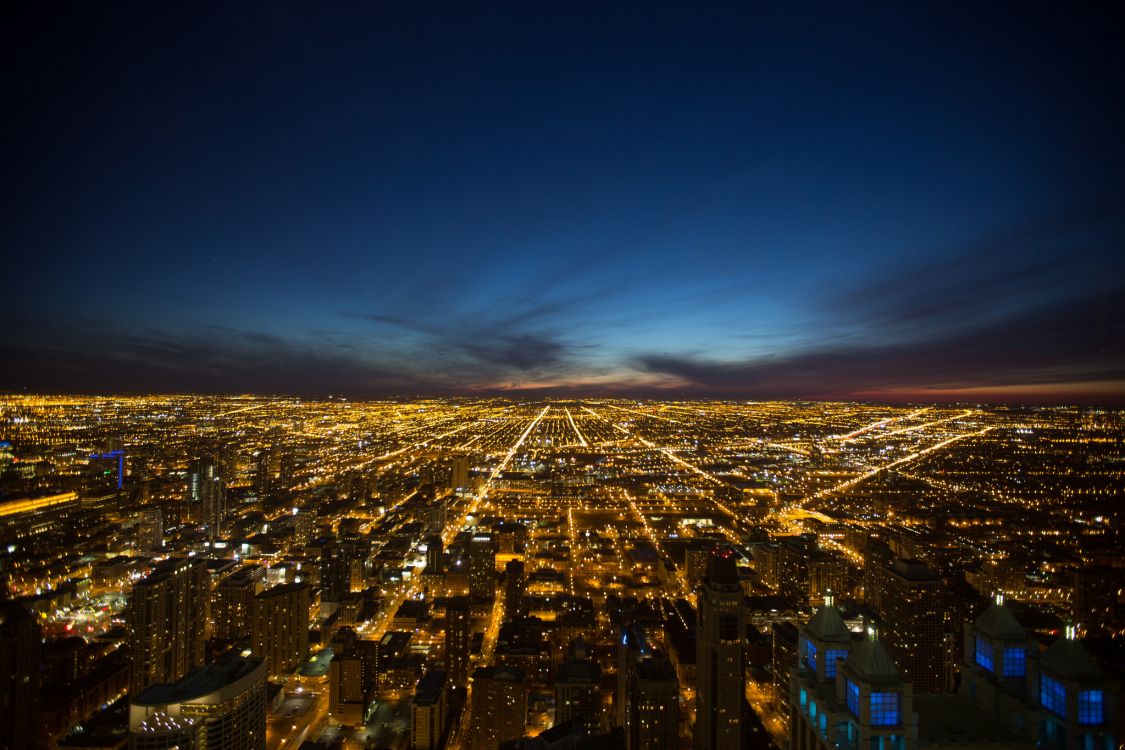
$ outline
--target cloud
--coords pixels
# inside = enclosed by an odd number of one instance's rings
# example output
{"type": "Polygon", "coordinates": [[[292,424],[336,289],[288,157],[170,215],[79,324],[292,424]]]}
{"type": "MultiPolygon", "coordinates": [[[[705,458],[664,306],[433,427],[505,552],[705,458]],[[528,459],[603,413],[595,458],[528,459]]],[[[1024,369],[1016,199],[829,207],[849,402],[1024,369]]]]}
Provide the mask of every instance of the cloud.
{"type": "Polygon", "coordinates": [[[695,356],[648,354],[634,358],[632,365],[641,372],[676,377],[686,391],[716,396],[729,395],[770,398],[839,398],[879,392],[944,389],[1021,387],[1099,381],[1121,381],[1125,386],[1125,319],[1118,313],[1125,286],[1098,295],[1068,300],[1035,308],[1007,318],[936,337],[874,345],[831,345],[774,357],[735,362],[718,362],[695,356]]]}

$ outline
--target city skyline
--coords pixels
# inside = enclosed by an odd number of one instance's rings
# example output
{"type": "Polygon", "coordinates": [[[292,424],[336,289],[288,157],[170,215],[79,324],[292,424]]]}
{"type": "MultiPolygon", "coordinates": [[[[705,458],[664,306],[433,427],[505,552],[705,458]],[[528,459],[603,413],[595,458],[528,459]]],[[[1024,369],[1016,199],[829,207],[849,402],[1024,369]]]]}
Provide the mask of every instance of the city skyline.
{"type": "Polygon", "coordinates": [[[4,178],[9,202],[9,313],[0,334],[3,392],[336,394],[355,398],[484,395],[1120,404],[1125,398],[1125,324],[1117,311],[1125,277],[1121,70],[1114,20],[1096,8],[868,8],[799,13],[722,4],[697,13],[661,3],[636,6],[350,7],[314,13],[297,5],[234,9],[22,9],[14,79],[14,156],[4,178]]]}

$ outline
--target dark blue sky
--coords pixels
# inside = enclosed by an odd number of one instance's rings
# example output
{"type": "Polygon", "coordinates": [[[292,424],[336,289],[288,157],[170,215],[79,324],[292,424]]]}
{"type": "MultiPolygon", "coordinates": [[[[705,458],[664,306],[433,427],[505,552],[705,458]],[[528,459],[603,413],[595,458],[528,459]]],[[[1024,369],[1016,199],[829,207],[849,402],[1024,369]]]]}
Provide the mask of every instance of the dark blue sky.
{"type": "Polygon", "coordinates": [[[520,3],[471,8],[465,3],[192,5],[42,4],[10,23],[4,238],[5,322],[0,330],[0,389],[42,391],[250,391],[367,396],[531,390],[596,394],[1120,401],[1125,393],[1125,173],[1122,22],[1092,6],[1041,8],[939,3],[779,11],[734,3],[520,3]]]}

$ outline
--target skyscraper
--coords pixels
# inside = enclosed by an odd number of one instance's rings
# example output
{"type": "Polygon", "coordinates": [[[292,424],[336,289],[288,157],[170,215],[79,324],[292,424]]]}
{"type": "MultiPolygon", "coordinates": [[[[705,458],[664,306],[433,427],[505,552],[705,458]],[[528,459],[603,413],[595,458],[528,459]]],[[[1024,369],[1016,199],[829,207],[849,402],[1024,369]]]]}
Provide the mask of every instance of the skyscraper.
{"type": "Polygon", "coordinates": [[[35,746],[41,681],[40,667],[42,646],[42,634],[35,615],[19,602],[0,602],[0,748],[30,748],[35,746]]]}
{"type": "Polygon", "coordinates": [[[477,534],[472,537],[469,546],[469,593],[473,599],[490,598],[495,595],[495,548],[492,537],[488,535],[477,534]]]}
{"type": "Polygon", "coordinates": [[[555,724],[557,725],[572,719],[580,722],[585,730],[585,736],[592,736],[602,732],[602,715],[599,691],[601,672],[600,666],[589,657],[585,643],[582,639],[577,639],[570,647],[568,657],[558,667],[555,682],[555,724]]]}
{"type": "Polygon", "coordinates": [[[679,686],[673,665],[664,653],[651,647],[640,628],[628,628],[625,633],[619,651],[619,657],[617,722],[623,731],[627,750],[675,750],[678,746],[679,711],[679,686]]]}
{"type": "Polygon", "coordinates": [[[159,553],[163,548],[164,544],[163,535],[163,515],[160,508],[147,508],[138,514],[135,530],[136,536],[136,549],[143,554],[159,553]]]}
{"type": "Polygon", "coordinates": [[[220,463],[209,457],[194,461],[189,472],[188,499],[193,513],[207,528],[209,540],[213,542],[222,536],[222,527],[226,512],[226,497],[224,479],[220,463]]]}
{"type": "Polygon", "coordinates": [[[523,734],[527,711],[527,685],[524,671],[518,668],[502,666],[490,666],[476,669],[473,673],[470,744],[469,750],[497,750],[502,743],[520,738],[523,734]]]}
{"type": "Polygon", "coordinates": [[[226,640],[235,640],[250,637],[252,628],[252,606],[255,595],[262,590],[266,570],[256,565],[242,568],[223,579],[215,588],[212,594],[212,636],[217,639],[226,640]]]}
{"type": "Polygon", "coordinates": [[[417,685],[411,708],[411,738],[414,750],[438,750],[446,724],[447,702],[447,675],[442,669],[431,669],[426,672],[417,685]]]}
{"type": "Polygon", "coordinates": [[[522,561],[514,559],[507,562],[505,566],[505,596],[504,607],[506,616],[512,618],[522,616],[525,612],[524,600],[525,586],[525,567],[522,561]]]}
{"type": "Polygon", "coordinates": [[[716,549],[711,555],[698,595],[699,623],[697,633],[697,708],[695,737],[696,745],[701,750],[739,750],[741,743],[741,715],[745,681],[743,672],[741,607],[743,597],[733,553],[728,549],[716,549]]]}
{"type": "Polygon", "coordinates": [[[945,648],[943,612],[943,582],[923,563],[916,560],[896,560],[891,567],[879,570],[877,580],[882,591],[876,612],[883,626],[880,640],[907,680],[919,694],[944,692],[948,686],[945,677],[945,648]]]}
{"type": "Polygon", "coordinates": [[[325,546],[321,553],[320,568],[321,602],[339,602],[342,596],[350,591],[352,549],[350,545],[337,543],[333,543],[325,546]]]}
{"type": "Polygon", "coordinates": [[[430,575],[441,574],[444,570],[444,554],[442,538],[439,534],[434,534],[427,537],[426,541],[427,547],[426,560],[427,562],[425,572],[430,575]]]}
{"type": "Polygon", "coordinates": [[[216,664],[200,668],[171,684],[155,684],[131,698],[129,712],[130,747],[140,750],[154,750],[158,748],[221,748],[225,750],[263,750],[266,746],[266,665],[259,659],[231,655],[216,664]]]}
{"type": "Polygon", "coordinates": [[[287,674],[298,668],[307,657],[309,649],[310,589],[307,583],[283,584],[263,591],[254,597],[252,623],[252,648],[254,654],[264,659],[271,675],[287,674]]]}
{"type": "Polygon", "coordinates": [[[453,597],[448,602],[446,609],[445,640],[445,665],[451,687],[464,687],[468,680],[471,622],[470,603],[467,597],[453,597]]]}
{"type": "Polygon", "coordinates": [[[450,482],[451,488],[455,491],[469,489],[469,460],[467,456],[461,455],[454,455],[451,460],[451,477],[450,482]]]}
{"type": "Polygon", "coordinates": [[[159,563],[148,577],[135,584],[129,598],[128,615],[131,633],[132,663],[130,692],[135,696],[154,683],[176,681],[193,669],[202,665],[204,660],[204,647],[207,636],[210,587],[206,562],[198,559],[177,558],[159,563]]]}

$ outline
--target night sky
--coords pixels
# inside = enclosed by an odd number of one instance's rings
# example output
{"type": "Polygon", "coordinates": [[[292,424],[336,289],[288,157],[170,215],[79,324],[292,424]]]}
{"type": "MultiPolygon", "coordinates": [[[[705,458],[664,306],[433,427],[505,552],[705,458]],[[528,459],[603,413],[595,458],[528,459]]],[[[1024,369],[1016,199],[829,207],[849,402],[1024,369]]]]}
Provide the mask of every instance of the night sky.
{"type": "Polygon", "coordinates": [[[0,327],[0,390],[24,392],[247,392],[366,397],[491,393],[907,400],[1123,402],[1125,395],[1125,25],[1096,6],[898,2],[867,9],[802,6],[802,12],[708,3],[518,3],[471,8],[468,3],[144,4],[45,2],[6,14],[3,317],[0,327]]]}

